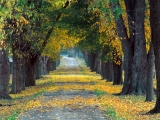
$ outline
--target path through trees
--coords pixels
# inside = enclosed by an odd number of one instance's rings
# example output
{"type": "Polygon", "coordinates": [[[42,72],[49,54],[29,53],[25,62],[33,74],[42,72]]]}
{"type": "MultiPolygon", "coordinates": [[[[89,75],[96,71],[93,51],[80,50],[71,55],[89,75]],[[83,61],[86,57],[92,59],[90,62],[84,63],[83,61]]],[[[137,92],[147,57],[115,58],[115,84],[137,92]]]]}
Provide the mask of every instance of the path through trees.
{"type": "Polygon", "coordinates": [[[18,119],[21,120],[37,119],[42,120],[46,119],[67,120],[105,120],[109,118],[110,117],[106,118],[105,116],[105,112],[101,110],[96,102],[96,98],[97,98],[94,92],[88,90],[76,88],[77,84],[80,88],[81,87],[94,84],[90,81],[86,82],[87,81],[83,82],[78,81],[78,76],[83,76],[84,79],[88,79],[88,75],[85,76],[83,72],[82,72],[76,59],[75,58],[67,57],[63,57],[62,60],[65,63],[63,68],[59,69],[62,71],[61,75],[58,70],[49,76],[52,77],[57,76],[58,72],[60,75],[59,74],[59,79],[58,81],[53,83],[53,86],[59,86],[63,88],[63,86],[70,87],[68,86],[72,86],[74,87],[67,90],[62,89],[56,92],[46,92],[40,97],[35,100],[36,104],[36,101],[40,101],[40,105],[38,106],[32,106],[31,110],[28,110],[20,115],[18,119]],[[67,76],[69,78],[65,83],[64,80],[67,76]],[[69,79],[72,78],[71,82],[69,79]]]}

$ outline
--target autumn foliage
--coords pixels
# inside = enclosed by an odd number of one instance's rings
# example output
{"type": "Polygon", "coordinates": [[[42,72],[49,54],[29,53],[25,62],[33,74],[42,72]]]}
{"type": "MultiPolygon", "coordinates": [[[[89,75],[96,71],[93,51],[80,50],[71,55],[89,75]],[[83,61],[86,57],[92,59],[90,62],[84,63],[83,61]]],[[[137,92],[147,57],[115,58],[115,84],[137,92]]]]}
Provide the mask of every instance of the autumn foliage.
{"type": "Polygon", "coordinates": [[[1,111],[0,114],[1,118],[7,118],[7,116],[10,116],[16,113],[19,114],[25,111],[26,110],[32,109],[36,109],[42,112],[46,110],[42,109],[42,108],[52,107],[56,108],[57,107],[63,107],[67,105],[74,108],[80,108],[86,106],[98,105],[100,109],[106,111],[106,112],[110,110],[111,108],[115,110],[117,119],[125,118],[126,119],[132,120],[139,119],[137,120],[152,119],[156,119],[160,117],[157,113],[157,115],[145,115],[145,114],[148,110],[152,109],[155,103],[154,101],[152,102],[144,102],[145,97],[143,96],[135,96],[133,95],[129,96],[123,95],[125,96],[118,96],[112,95],[118,93],[121,91],[122,87],[121,85],[117,85],[117,86],[112,85],[112,82],[108,82],[108,83],[102,80],[101,81],[101,76],[97,74],[94,73],[96,72],[90,72],[90,69],[84,65],[84,63],[81,59],[77,59],[79,62],[79,66],[81,66],[77,68],[73,68],[69,69],[64,66],[65,60],[61,58],[61,66],[56,70],[50,73],[49,75],[43,76],[43,78],[36,81],[37,85],[36,86],[27,88],[26,90],[18,94],[11,94],[12,99],[14,100],[1,100],[1,104],[4,105],[0,107],[1,111]],[[51,100],[43,102],[40,98],[44,98],[46,96],[43,96],[44,91],[47,92],[53,92],[53,93],[58,91],[60,90],[77,90],[75,91],[87,90],[95,92],[98,96],[94,98],[81,98],[77,96],[70,100],[65,101],[65,99],[61,98],[55,98],[51,100]],[[57,81],[59,83],[67,83],[69,82],[71,84],[61,85],[56,85],[57,81]],[[87,83],[85,84],[77,84],[79,83],[87,83]],[[78,102],[79,106],[76,106],[78,102]],[[73,72],[74,70],[74,76],[73,74],[72,76],[73,72]],[[105,94],[102,94],[102,90],[103,92],[105,94]]]}

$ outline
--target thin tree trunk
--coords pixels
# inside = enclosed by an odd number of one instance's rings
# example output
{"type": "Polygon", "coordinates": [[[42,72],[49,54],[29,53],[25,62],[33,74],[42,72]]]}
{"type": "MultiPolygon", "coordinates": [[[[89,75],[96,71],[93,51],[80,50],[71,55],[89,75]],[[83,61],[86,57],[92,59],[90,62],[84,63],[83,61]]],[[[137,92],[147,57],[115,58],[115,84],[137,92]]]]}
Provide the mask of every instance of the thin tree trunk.
{"type": "Polygon", "coordinates": [[[95,59],[93,71],[97,71],[97,69],[99,62],[98,58],[98,54],[96,54],[95,59]]]}
{"type": "Polygon", "coordinates": [[[21,91],[24,90],[25,90],[25,78],[26,80],[25,75],[25,71],[24,73],[25,69],[25,64],[24,66],[25,62],[25,58],[21,58],[20,63],[21,63],[20,72],[21,70],[20,74],[21,76],[20,83],[20,87],[21,91]]]}
{"type": "Polygon", "coordinates": [[[98,61],[96,73],[97,73],[101,75],[102,75],[102,60],[100,58],[101,54],[102,53],[98,54],[98,61]]]}
{"type": "Polygon", "coordinates": [[[102,68],[101,62],[101,58],[100,60],[101,54],[100,52],[99,52],[96,57],[96,62],[95,63],[94,70],[95,70],[97,74],[101,74],[101,69],[102,71],[101,66],[102,68]]]}
{"type": "Polygon", "coordinates": [[[106,64],[107,66],[106,62],[102,61],[102,79],[107,79],[107,73],[106,64]]]}
{"type": "Polygon", "coordinates": [[[49,58],[50,57],[42,56],[43,69],[44,74],[43,72],[44,75],[48,74],[47,67],[47,62],[49,58]]]}
{"type": "Polygon", "coordinates": [[[92,72],[93,70],[94,72],[94,67],[96,58],[96,54],[93,53],[89,53],[88,56],[88,64],[92,72]]]}
{"type": "Polygon", "coordinates": [[[36,63],[35,68],[36,69],[35,72],[36,79],[39,79],[41,77],[42,73],[42,65],[41,58],[39,58],[36,63]]]}
{"type": "Polygon", "coordinates": [[[88,53],[85,53],[84,51],[84,57],[87,67],[89,67],[89,62],[88,53]]]}

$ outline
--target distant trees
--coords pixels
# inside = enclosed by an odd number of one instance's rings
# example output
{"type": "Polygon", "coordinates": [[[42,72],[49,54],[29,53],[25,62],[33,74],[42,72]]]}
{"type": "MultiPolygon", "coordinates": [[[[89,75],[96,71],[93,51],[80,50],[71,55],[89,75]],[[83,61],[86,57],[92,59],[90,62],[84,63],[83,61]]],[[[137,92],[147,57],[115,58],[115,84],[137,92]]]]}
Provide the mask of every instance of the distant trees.
{"type": "Polygon", "coordinates": [[[141,0],[130,1],[128,0],[123,1],[115,0],[110,0],[108,1],[90,1],[86,2],[82,1],[73,2],[71,7],[67,9],[66,14],[62,21],[68,24],[67,28],[71,31],[76,31],[77,36],[81,38],[80,42],[78,43],[78,47],[82,50],[84,54],[84,58],[87,64],[91,69],[92,71],[96,71],[102,75],[102,78],[107,79],[107,81],[113,81],[113,84],[123,84],[123,88],[120,95],[126,94],[137,95],[142,95],[146,94],[146,101],[153,101],[153,84],[154,62],[154,54],[150,34],[149,11],[149,1],[141,0]],[[122,70],[124,70],[124,79],[122,82],[122,70]],[[84,34],[80,32],[83,30],[84,34]],[[73,15],[75,17],[69,17],[73,15]],[[95,67],[101,68],[99,69],[95,67]]]}

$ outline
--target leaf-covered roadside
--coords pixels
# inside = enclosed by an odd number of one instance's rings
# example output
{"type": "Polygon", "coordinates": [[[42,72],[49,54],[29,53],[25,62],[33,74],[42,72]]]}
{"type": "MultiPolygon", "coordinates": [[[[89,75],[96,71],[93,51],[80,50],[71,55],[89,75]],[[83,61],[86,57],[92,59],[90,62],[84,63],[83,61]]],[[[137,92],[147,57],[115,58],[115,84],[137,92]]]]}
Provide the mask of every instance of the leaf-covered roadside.
{"type": "MultiPolygon", "coordinates": [[[[0,108],[0,117],[3,119],[7,119],[7,116],[11,116],[16,118],[17,115],[28,109],[39,109],[42,113],[43,111],[42,107],[63,107],[67,105],[71,107],[79,107],[96,105],[106,112],[107,115],[110,115],[116,119],[120,119],[122,118],[130,120],[134,120],[136,119],[141,120],[154,119],[158,119],[160,116],[160,114],[152,115],[145,115],[143,114],[154,107],[155,102],[144,102],[145,98],[145,96],[118,96],[112,95],[120,92],[122,88],[123,87],[119,85],[115,86],[113,86],[111,82],[107,82],[103,80],[101,80],[101,76],[97,74],[94,72],[90,72],[90,69],[84,65],[80,64],[81,68],[71,69],[71,73],[68,69],[67,73],[68,75],[64,74],[66,75],[61,74],[67,69],[65,65],[61,64],[61,65],[57,70],[52,72],[48,75],[36,81],[37,85],[34,87],[30,87],[28,88],[24,91],[20,93],[15,95],[11,95],[13,99],[11,100],[2,100],[0,101],[2,105],[0,108]],[[70,100],[66,100],[62,99],[63,97],[53,99],[46,102],[40,100],[39,98],[43,98],[43,91],[48,92],[56,92],[60,90],[65,90],[63,91],[71,90],[75,90],[80,92],[82,90],[87,90],[92,91],[99,94],[99,96],[95,98],[81,98],[77,96],[70,100]],[[57,85],[60,83],[69,83],[71,84],[57,85]],[[80,83],[86,83],[84,84],[78,84],[80,83]],[[78,102],[79,106],[76,106],[78,102]],[[75,75],[73,75],[73,70],[74,72],[75,75]],[[77,75],[75,74],[78,73],[77,75]]],[[[64,59],[62,59],[62,63],[65,63],[64,59]]],[[[79,63],[83,61],[79,60],[78,59],[79,63]]]]}

